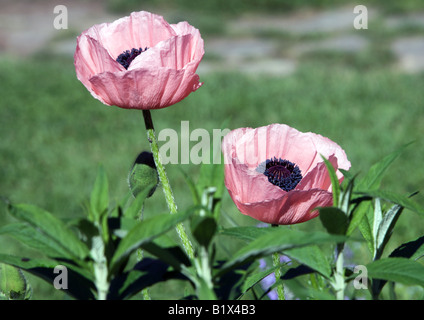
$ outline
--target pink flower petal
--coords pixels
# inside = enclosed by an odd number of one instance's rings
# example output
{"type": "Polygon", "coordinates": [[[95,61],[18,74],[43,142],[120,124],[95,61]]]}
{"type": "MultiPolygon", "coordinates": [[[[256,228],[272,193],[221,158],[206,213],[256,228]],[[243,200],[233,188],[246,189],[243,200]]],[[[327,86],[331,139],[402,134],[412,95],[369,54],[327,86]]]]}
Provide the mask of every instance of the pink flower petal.
{"type": "Polygon", "coordinates": [[[88,81],[92,76],[102,72],[120,72],[125,70],[118,62],[111,58],[106,50],[102,47],[98,41],[88,36],[80,35],[78,38],[78,45],[74,57],[74,61],[77,77],[92,94],[94,94],[91,83],[88,81]]]}
{"type": "Polygon", "coordinates": [[[286,125],[273,124],[268,126],[254,129],[250,128],[241,128],[232,131],[223,138],[222,149],[224,154],[225,174],[225,184],[231,197],[241,212],[263,222],[275,224],[291,224],[306,221],[317,216],[318,212],[315,207],[332,205],[331,182],[328,171],[322,158],[321,154],[332,162],[341,182],[342,176],[338,168],[349,169],[350,165],[345,153],[341,147],[329,139],[313,133],[303,133],[286,125]],[[263,174],[265,161],[274,157],[284,159],[295,163],[302,171],[303,178],[295,189],[287,192],[268,181],[268,177],[263,174]]]}
{"type": "Polygon", "coordinates": [[[237,197],[233,199],[240,212],[262,222],[281,225],[294,224],[304,222],[319,216],[318,210],[313,210],[318,207],[332,206],[332,194],[326,191],[317,189],[312,189],[307,191],[291,191],[279,199],[274,199],[270,201],[266,201],[250,203],[246,203],[239,201],[237,197]]]}
{"type": "Polygon", "coordinates": [[[95,25],[86,31],[86,34],[97,40],[104,46],[111,56],[115,59],[123,52],[135,48],[153,47],[158,43],[171,37],[176,36],[174,29],[166,22],[162,16],[157,15],[144,11],[139,12],[134,12],[129,16],[121,18],[111,23],[106,23],[95,25]]]}
{"type": "Polygon", "coordinates": [[[193,91],[197,90],[200,86],[198,75],[194,74],[183,69],[179,70],[160,68],[154,68],[150,69],[138,69],[125,72],[115,73],[107,72],[94,76],[90,80],[95,94],[102,98],[102,102],[108,105],[115,105],[123,108],[138,109],[156,109],[165,107],[176,103],[180,101],[193,91]]]}
{"type": "Polygon", "coordinates": [[[126,108],[148,109],[163,108],[179,102],[202,85],[199,81],[199,77],[195,72],[204,54],[204,44],[199,31],[185,22],[174,25],[170,25],[160,16],[146,12],[135,12],[129,16],[117,20],[113,22],[96,25],[85,31],[78,38],[74,61],[78,79],[83,83],[93,96],[105,104],[126,108]],[[126,50],[142,48],[149,48],[131,61],[127,70],[115,59],[126,50]]]}
{"type": "MultiPolygon", "coordinates": [[[[324,162],[322,162],[315,164],[317,165],[304,176],[299,184],[296,188],[296,190],[306,190],[314,188],[319,188],[319,189],[331,191],[332,189],[331,184],[331,180],[326,166],[324,162]]],[[[328,159],[333,166],[337,171],[338,165],[337,158],[332,154],[328,159]]]]}
{"type": "MultiPolygon", "coordinates": [[[[191,72],[195,72],[203,56],[204,51],[200,51],[203,47],[199,48],[193,47],[194,37],[190,34],[180,36],[176,36],[161,42],[154,47],[136,57],[130,66],[128,70],[132,70],[140,68],[162,68],[160,67],[175,69],[189,68],[191,72]],[[187,67],[191,62],[194,66],[187,67]]],[[[198,44],[204,44],[202,42],[198,44]]]]}

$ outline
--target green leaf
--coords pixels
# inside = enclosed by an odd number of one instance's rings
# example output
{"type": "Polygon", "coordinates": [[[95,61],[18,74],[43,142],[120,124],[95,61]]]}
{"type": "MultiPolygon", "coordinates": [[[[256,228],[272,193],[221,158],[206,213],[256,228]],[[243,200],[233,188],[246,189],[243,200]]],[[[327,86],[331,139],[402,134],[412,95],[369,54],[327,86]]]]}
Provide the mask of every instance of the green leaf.
{"type": "Polygon", "coordinates": [[[363,228],[366,226],[370,224],[366,216],[367,213],[370,209],[371,205],[370,201],[361,201],[350,215],[350,220],[348,228],[346,233],[347,235],[351,235],[356,228],[356,227],[360,227],[361,232],[366,233],[369,231],[363,228]],[[365,219],[365,224],[363,224],[363,223],[365,219]]]}
{"type": "Polygon", "coordinates": [[[216,218],[218,218],[221,205],[221,201],[222,195],[225,189],[224,180],[224,167],[222,156],[220,152],[221,161],[220,163],[212,162],[211,164],[207,164],[203,163],[200,168],[200,172],[198,180],[196,184],[197,194],[199,195],[200,203],[204,205],[206,204],[201,202],[201,195],[204,195],[206,190],[208,194],[211,189],[214,189],[213,196],[213,201],[211,210],[216,218]]]}
{"type": "MultiPolygon", "coordinates": [[[[407,147],[412,143],[408,143],[391,153],[375,164],[369,169],[365,176],[357,180],[356,183],[355,191],[359,190],[367,192],[371,190],[375,190],[379,188],[385,172],[394,161],[399,157],[406,147],[407,147]]],[[[372,239],[371,226],[374,223],[368,219],[367,213],[369,212],[371,204],[367,202],[361,202],[359,205],[351,221],[347,231],[347,235],[350,235],[354,230],[358,226],[365,239],[367,240],[368,246],[371,252],[374,250],[373,245],[374,239],[372,239]]]]}
{"type": "Polygon", "coordinates": [[[341,190],[339,180],[337,176],[336,172],[333,166],[328,159],[327,159],[323,156],[321,156],[324,161],[325,164],[329,173],[330,178],[332,186],[333,200],[333,205],[338,208],[338,204],[340,200],[340,194],[341,190]]]}
{"type": "Polygon", "coordinates": [[[403,207],[399,205],[394,205],[384,214],[378,227],[376,244],[377,246],[377,252],[380,257],[387,243],[390,238],[395,224],[399,216],[403,210],[403,207]]]}
{"type": "Polygon", "coordinates": [[[170,247],[165,248],[161,246],[154,242],[149,242],[142,245],[141,246],[143,250],[147,252],[161,260],[162,262],[166,263],[171,266],[177,271],[181,271],[181,267],[190,265],[190,261],[187,256],[180,247],[176,246],[170,247]]]}
{"type": "Polygon", "coordinates": [[[374,261],[367,265],[366,265],[368,277],[375,279],[380,279],[389,281],[398,282],[408,285],[419,285],[424,287],[424,266],[417,262],[416,261],[404,258],[386,258],[374,261]]]}
{"type": "Polygon", "coordinates": [[[68,271],[68,288],[66,292],[75,298],[85,300],[94,298],[93,292],[95,288],[94,284],[90,278],[91,274],[86,277],[87,271],[79,269],[72,265],[64,262],[59,263],[56,261],[48,259],[35,259],[23,258],[4,254],[0,254],[0,261],[9,265],[11,265],[29,272],[34,275],[44,280],[50,285],[54,285],[54,279],[59,275],[53,271],[59,264],[64,265],[68,271]]]}
{"type": "Polygon", "coordinates": [[[196,205],[200,205],[201,201],[199,193],[194,182],[191,178],[191,177],[187,175],[188,174],[181,169],[180,170],[187,184],[188,185],[192,195],[193,204],[196,205]]]}
{"type": "Polygon", "coordinates": [[[378,235],[377,235],[380,224],[383,218],[383,215],[381,207],[381,202],[379,198],[374,199],[374,205],[373,224],[372,232],[373,242],[373,246],[374,250],[373,254],[374,260],[378,259],[380,257],[377,257],[378,247],[377,241],[378,235]]]}
{"type": "Polygon", "coordinates": [[[353,191],[355,182],[353,178],[352,180],[348,180],[348,181],[344,180],[344,186],[345,187],[341,188],[340,194],[340,198],[338,206],[339,210],[340,209],[344,212],[351,222],[352,218],[353,220],[352,213],[351,205],[352,195],[353,191]]]}
{"type": "Polygon", "coordinates": [[[424,216],[424,207],[423,207],[411,199],[410,197],[401,195],[393,192],[380,190],[371,190],[367,191],[357,191],[358,194],[366,195],[375,198],[379,198],[399,205],[420,215],[424,216]]]}
{"type": "Polygon", "coordinates": [[[168,231],[179,223],[185,220],[193,213],[192,209],[175,214],[161,214],[142,221],[129,231],[127,235],[121,240],[112,258],[111,262],[112,270],[115,270],[123,260],[131,254],[131,253],[142,245],[151,241],[155,238],[168,231]]]}
{"type": "Polygon", "coordinates": [[[233,268],[259,258],[270,255],[273,253],[299,247],[324,243],[334,243],[343,242],[347,239],[343,236],[333,235],[321,232],[305,232],[278,227],[257,238],[234,254],[234,256],[223,265],[218,275],[228,271],[233,268]]]}
{"type": "Polygon", "coordinates": [[[360,203],[357,209],[353,215],[346,234],[351,235],[355,229],[357,225],[362,235],[366,241],[369,249],[372,254],[374,250],[374,241],[372,233],[372,226],[371,228],[372,219],[368,218],[368,212],[370,212],[372,208],[372,205],[370,201],[365,201],[360,203]]]}
{"type": "Polygon", "coordinates": [[[174,272],[173,270],[169,271],[169,266],[161,260],[157,260],[145,257],[133,267],[134,268],[117,275],[111,282],[107,298],[110,300],[120,300],[129,299],[137,294],[140,294],[140,291],[159,282],[166,281],[174,278],[178,279],[182,278],[181,274],[174,272]]]}
{"type": "Polygon", "coordinates": [[[106,173],[103,167],[99,165],[96,178],[91,195],[90,200],[90,206],[93,220],[100,225],[102,224],[102,216],[107,212],[109,204],[108,183],[106,173]]]}
{"type": "Polygon", "coordinates": [[[155,185],[150,185],[142,191],[138,193],[136,197],[133,200],[131,204],[124,212],[124,216],[129,218],[138,219],[141,217],[141,213],[143,206],[143,205],[149,194],[151,189],[155,185]]]}
{"type": "MultiPolygon", "coordinates": [[[[46,211],[35,206],[26,204],[19,204],[10,206],[10,213],[15,217],[20,220],[27,222],[34,230],[42,235],[38,239],[44,238],[43,241],[49,240],[54,243],[51,245],[53,246],[62,253],[62,257],[67,257],[82,261],[89,255],[89,251],[86,245],[78,239],[78,238],[62,221],[46,211]]],[[[26,236],[27,229],[24,229],[22,233],[22,237],[26,236]]]]}
{"type": "Polygon", "coordinates": [[[6,298],[12,300],[23,300],[28,298],[28,293],[30,290],[29,284],[28,284],[25,276],[21,270],[15,267],[6,264],[0,263],[0,295],[1,293],[5,294],[6,298]]]}
{"type": "Polygon", "coordinates": [[[280,265],[274,266],[268,269],[263,271],[257,272],[247,277],[243,283],[241,289],[241,294],[242,296],[249,290],[258,283],[263,280],[263,279],[277,270],[277,268],[281,268],[282,264],[280,265]]]}
{"type": "Polygon", "coordinates": [[[198,218],[196,224],[191,228],[193,229],[192,233],[197,242],[202,246],[207,247],[214,236],[217,229],[217,225],[215,219],[212,217],[203,217],[199,219],[198,218]]]}
{"type": "Polygon", "coordinates": [[[37,231],[32,227],[27,224],[22,222],[23,223],[14,223],[8,224],[0,228],[0,234],[7,234],[24,244],[32,248],[36,249],[46,255],[50,257],[60,257],[71,258],[72,256],[63,253],[63,247],[55,241],[51,241],[50,237],[46,236],[42,233],[37,231]]]}
{"type": "Polygon", "coordinates": [[[304,246],[306,247],[292,248],[294,249],[285,250],[284,254],[304,265],[305,265],[314,270],[318,272],[325,277],[330,278],[331,274],[331,265],[322,251],[318,246],[304,246]]]}
{"type": "Polygon", "coordinates": [[[394,250],[390,255],[390,257],[400,257],[409,258],[413,260],[417,260],[424,256],[424,236],[421,236],[421,237],[413,241],[408,242],[403,244],[394,250]]]}
{"type": "Polygon", "coordinates": [[[142,151],[138,156],[134,163],[133,167],[130,171],[128,178],[129,187],[134,197],[137,197],[138,194],[145,191],[147,189],[146,197],[151,197],[154,193],[159,182],[159,178],[154,159],[152,152],[142,151]]]}
{"type": "Polygon", "coordinates": [[[334,234],[343,235],[346,233],[348,222],[348,218],[346,214],[338,208],[334,207],[324,207],[319,209],[319,217],[323,225],[330,234],[334,234]]]}
{"type": "Polygon", "coordinates": [[[406,147],[407,147],[412,143],[408,143],[385,157],[380,161],[373,165],[362,179],[358,180],[357,186],[357,190],[365,190],[365,191],[378,189],[379,188],[385,172],[392,163],[399,157],[406,147]]]}
{"type": "Polygon", "coordinates": [[[223,235],[235,237],[241,240],[249,242],[252,241],[261,236],[272,230],[272,228],[268,227],[263,228],[255,227],[233,227],[231,228],[227,228],[220,231],[220,234],[223,235]]]}
{"type": "MultiPolygon", "coordinates": [[[[329,277],[331,272],[331,267],[321,250],[316,246],[310,246],[305,247],[301,247],[287,250],[284,250],[284,254],[313,269],[325,276],[329,277]]],[[[274,230],[274,228],[242,227],[235,227],[222,230],[219,234],[235,237],[248,243],[255,240],[260,237],[274,230]]]]}
{"type": "Polygon", "coordinates": [[[334,295],[329,292],[314,288],[309,285],[305,285],[301,280],[294,278],[296,279],[286,280],[284,281],[284,285],[293,293],[296,298],[303,300],[333,300],[335,299],[334,295]]]}

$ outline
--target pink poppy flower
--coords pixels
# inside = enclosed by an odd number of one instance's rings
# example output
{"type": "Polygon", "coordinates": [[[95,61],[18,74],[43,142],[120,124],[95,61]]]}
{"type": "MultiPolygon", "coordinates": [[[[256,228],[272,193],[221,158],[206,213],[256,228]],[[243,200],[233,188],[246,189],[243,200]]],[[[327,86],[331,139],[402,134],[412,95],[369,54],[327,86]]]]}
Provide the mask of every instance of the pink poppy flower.
{"type": "Polygon", "coordinates": [[[77,39],[77,44],[74,60],[77,77],[95,98],[107,105],[114,105],[122,108],[145,109],[157,109],[167,107],[180,101],[196,90],[203,84],[199,82],[199,77],[195,72],[204,54],[204,43],[198,30],[186,22],[181,22],[177,24],[168,24],[161,16],[142,11],[133,13],[129,16],[117,20],[111,23],[106,23],[95,25],[82,33],[77,39]]]}
{"type": "Polygon", "coordinates": [[[282,225],[300,223],[318,216],[318,211],[314,208],[332,205],[332,191],[331,181],[326,167],[321,155],[328,159],[334,167],[339,178],[339,183],[344,179],[338,168],[348,170],[351,166],[343,149],[330,139],[314,133],[303,133],[286,125],[278,124],[274,124],[256,129],[248,128],[240,128],[232,131],[224,137],[222,147],[225,164],[225,184],[232,199],[241,213],[263,222],[282,225]]]}

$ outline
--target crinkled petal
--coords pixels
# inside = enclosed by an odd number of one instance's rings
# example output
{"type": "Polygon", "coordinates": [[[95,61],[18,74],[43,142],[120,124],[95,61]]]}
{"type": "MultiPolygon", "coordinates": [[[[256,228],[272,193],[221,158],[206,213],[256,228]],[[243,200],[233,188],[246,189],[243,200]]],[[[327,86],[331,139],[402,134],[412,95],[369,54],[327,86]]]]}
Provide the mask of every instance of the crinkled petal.
{"type": "MultiPolygon", "coordinates": [[[[337,160],[337,167],[335,167],[336,170],[339,168],[346,170],[350,169],[351,164],[347,158],[345,151],[336,143],[326,137],[313,133],[308,133],[314,145],[314,147],[317,151],[315,158],[311,161],[310,168],[308,169],[312,170],[318,163],[323,162],[321,155],[328,159],[333,155],[337,160]]],[[[339,179],[343,177],[340,171],[336,171],[339,179]]]]}
{"type": "Polygon", "coordinates": [[[140,12],[134,12],[129,16],[121,18],[111,23],[106,23],[95,25],[86,31],[85,33],[98,41],[108,51],[110,55],[116,59],[122,52],[136,48],[152,47],[162,41],[177,35],[174,30],[162,16],[143,11],[140,12]]]}
{"type": "Polygon", "coordinates": [[[312,189],[307,191],[296,191],[294,190],[286,193],[283,197],[269,201],[262,201],[251,203],[240,202],[237,197],[232,198],[240,212],[262,222],[281,225],[294,224],[304,222],[314,218],[319,214],[317,210],[313,210],[319,207],[332,206],[332,194],[327,191],[316,189],[312,189]]]}
{"type": "Polygon", "coordinates": [[[194,73],[196,70],[203,56],[202,46],[197,48],[195,44],[199,45],[201,42],[194,42],[194,36],[190,34],[185,34],[187,35],[176,36],[161,42],[135,58],[128,70],[132,70],[140,68],[162,68],[181,69],[185,68],[194,73]]]}
{"type": "Polygon", "coordinates": [[[267,201],[281,198],[287,192],[269,182],[267,177],[264,174],[252,169],[245,165],[237,163],[234,159],[233,164],[224,166],[225,174],[225,184],[227,189],[231,190],[233,194],[237,196],[240,201],[247,203],[251,203],[261,201],[267,201]]]}
{"type": "MultiPolygon", "coordinates": [[[[326,166],[324,162],[319,162],[313,169],[308,172],[306,176],[303,177],[301,181],[296,188],[296,190],[306,190],[315,188],[319,188],[319,189],[331,191],[332,187],[331,186],[331,181],[329,173],[326,166]]],[[[337,158],[332,154],[328,159],[335,169],[336,171],[338,168],[338,163],[337,158]]]]}
{"type": "Polygon", "coordinates": [[[179,102],[202,85],[199,81],[199,77],[195,72],[204,54],[204,44],[199,31],[186,22],[170,25],[160,16],[147,12],[133,12],[130,16],[116,20],[111,23],[98,24],[83,32],[78,39],[77,48],[74,61],[78,79],[84,84],[94,97],[106,104],[126,108],[149,109],[162,108],[179,102]],[[122,52],[136,48],[146,48],[150,48],[138,56],[132,61],[127,71],[115,60],[122,52]]]}
{"type": "Polygon", "coordinates": [[[201,86],[199,82],[199,76],[183,69],[179,70],[163,68],[147,68],[115,73],[107,72],[96,75],[90,79],[94,92],[100,97],[102,102],[108,105],[115,105],[122,108],[139,109],[159,109],[177,103],[201,86]]]}
{"type": "Polygon", "coordinates": [[[315,157],[316,151],[310,138],[297,130],[286,125],[278,124],[272,124],[272,125],[246,130],[245,134],[240,138],[237,144],[237,156],[241,162],[246,163],[252,167],[256,167],[260,164],[268,159],[276,157],[288,160],[298,165],[302,172],[306,172],[310,165],[310,159],[315,157]]]}
{"type": "Polygon", "coordinates": [[[89,80],[94,75],[104,72],[120,72],[125,70],[119,63],[112,59],[106,50],[97,40],[85,35],[80,35],[77,40],[77,47],[74,56],[74,61],[77,77],[92,94],[98,99],[99,97],[93,92],[92,85],[89,80]]]}
{"type": "Polygon", "coordinates": [[[313,133],[304,133],[285,125],[274,124],[256,129],[248,128],[241,128],[232,131],[224,137],[222,147],[224,155],[225,177],[225,184],[231,197],[241,212],[261,221],[276,224],[292,224],[310,220],[319,214],[315,207],[332,205],[331,180],[321,154],[333,164],[341,182],[342,176],[337,168],[350,169],[350,164],[342,148],[329,139],[313,133]],[[274,157],[288,160],[295,163],[302,171],[303,178],[295,189],[287,192],[269,182],[261,167],[266,160],[274,157]]]}

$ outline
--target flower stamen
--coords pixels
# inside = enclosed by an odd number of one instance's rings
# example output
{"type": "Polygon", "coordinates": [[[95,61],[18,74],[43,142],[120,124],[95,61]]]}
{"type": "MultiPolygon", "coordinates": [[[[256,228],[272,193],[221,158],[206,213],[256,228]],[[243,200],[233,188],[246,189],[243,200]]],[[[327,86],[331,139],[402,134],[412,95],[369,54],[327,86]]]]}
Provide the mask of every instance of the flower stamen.
{"type": "Polygon", "coordinates": [[[122,53],[117,57],[116,61],[120,63],[125,69],[129,69],[128,68],[133,60],[139,55],[143,52],[144,52],[149,48],[145,47],[144,51],[142,48],[137,49],[133,48],[131,50],[127,50],[122,53]]]}
{"type": "Polygon", "coordinates": [[[291,162],[287,160],[279,158],[274,157],[273,159],[267,159],[265,162],[265,170],[263,174],[268,177],[268,181],[273,184],[288,192],[294,189],[301,180],[302,176],[301,171],[298,166],[291,162]]]}

